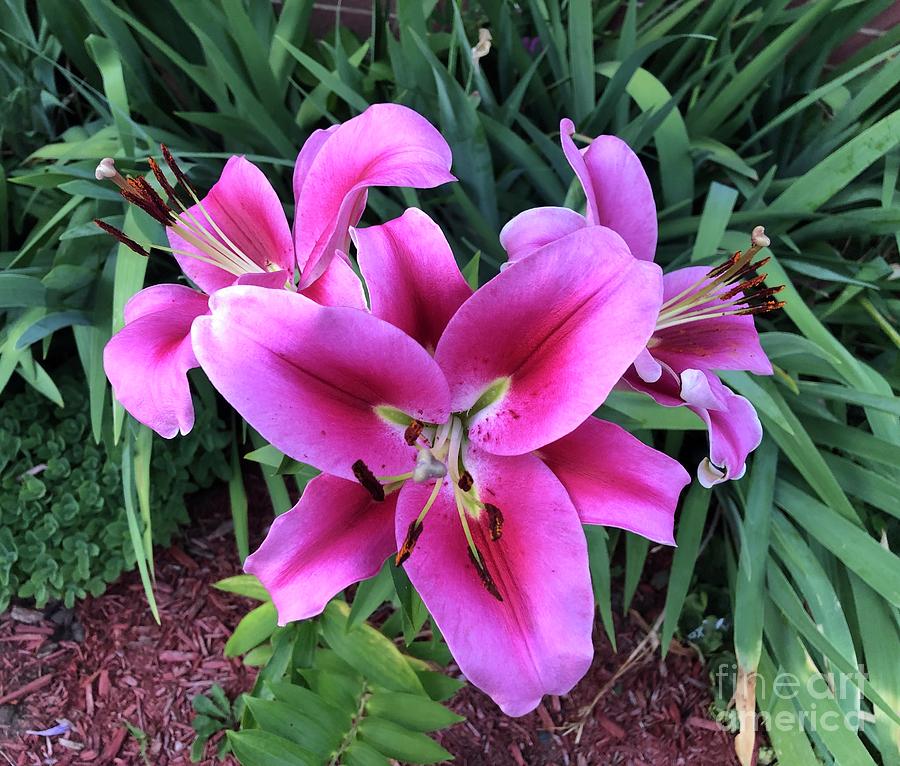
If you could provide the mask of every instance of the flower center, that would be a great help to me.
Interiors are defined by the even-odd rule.
[[[473,525],[486,524],[491,542],[501,539],[503,528],[503,514],[496,506],[481,501],[476,483],[466,467],[468,444],[466,420],[468,413],[454,413],[446,422],[439,424],[426,424],[392,410],[381,413],[384,418],[396,423],[403,417],[408,422],[404,434],[405,441],[417,450],[414,468],[409,472],[397,475],[375,477],[360,460],[353,465],[353,472],[360,484],[367,489],[376,501],[384,499],[385,495],[398,490],[408,481],[424,484],[434,482],[433,489],[419,514],[409,525],[406,536],[395,557],[395,565],[400,566],[410,557],[423,530],[425,518],[433,506],[446,481],[450,483],[460,524],[466,540],[469,558],[486,590],[499,601],[504,601],[488,568],[484,553],[479,549],[472,532]]]
[[[144,177],[123,177],[116,168],[114,160],[109,157],[102,159],[95,170],[97,180],[110,180],[118,187],[123,198],[145,212],[165,227],[170,228],[184,241],[194,247],[195,251],[155,245],[141,245],[116,228],[98,218],[94,221],[99,227],[139,254],[149,256],[151,248],[186,256],[221,269],[236,276],[252,273],[263,273],[276,267],[269,263],[265,269],[250,258],[223,232],[203,205],[167,147],[162,145],[162,154],[176,181],[175,186],[171,185],[154,158],[147,158],[151,169],[168,202]],[[176,187],[186,195],[186,202],[179,197]],[[199,215],[188,208],[195,205]]]
[[[656,331],[692,322],[727,316],[762,314],[781,308],[785,303],[772,297],[783,289],[784,285],[758,289],[767,277],[765,273],[749,276],[767,263],[768,257],[753,263],[753,257],[763,248],[771,244],[762,226],[756,226],[751,235],[751,246],[744,251],[736,253],[723,263],[707,272],[701,279],[663,303],[657,322]],[[648,349],[655,340],[651,338]]]

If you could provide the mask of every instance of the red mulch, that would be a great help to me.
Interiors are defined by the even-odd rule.
[[[646,639],[652,628],[634,610],[625,618],[615,615],[618,652],[614,652],[601,627],[595,631],[595,658],[590,672],[567,697],[547,697],[534,713],[517,719],[503,716],[487,696],[470,686],[461,689],[451,705],[467,721],[437,736],[442,745],[456,756],[455,763],[467,765],[514,766],[724,766],[737,766],[732,736],[707,716],[711,698],[706,671],[695,652],[673,643],[666,660],[661,662],[658,643]],[[642,584],[635,604],[646,614],[658,615],[660,595],[647,584]],[[642,642],[645,650],[623,669],[630,656]],[[602,695],[592,708],[591,703],[602,690]]]
[[[201,494],[192,507],[197,521],[178,546],[156,553],[156,596],[162,624],[158,627],[150,614],[138,573],[127,573],[100,598],[90,598],[75,607],[75,629],[57,641],[51,639],[58,626],[46,620],[37,626],[15,621],[9,613],[0,617],[0,702],[0,725],[0,765],[70,764],[179,766],[190,764],[192,697],[219,683],[231,697],[251,687],[254,673],[236,660],[226,660],[222,653],[225,642],[252,602],[211,589],[212,582],[236,573],[238,566],[228,514],[227,491],[220,489]],[[61,719],[69,720],[73,729],[62,737],[45,738],[24,733],[28,730],[45,730]],[[146,762],[140,755],[140,744],[123,725],[124,720],[146,733]],[[217,762],[212,757],[201,762],[209,766]],[[73,640],[83,629],[83,642]]]
[[[251,687],[254,674],[239,662],[222,658],[223,645],[251,602],[210,589],[210,583],[236,572],[237,565],[228,517],[227,491],[220,488],[200,494],[191,505],[196,521],[178,547],[156,553],[157,597],[163,625],[156,626],[147,608],[138,574],[128,573],[101,597],[77,605],[74,631],[45,621],[31,625],[0,615],[0,766],[39,766],[43,764],[111,766],[182,766],[190,763],[188,754],[193,737],[191,698],[218,682],[231,697]],[[597,657],[589,674],[567,698],[548,698],[535,713],[516,719],[506,718],[486,696],[468,686],[451,703],[468,721],[436,736],[461,764],[500,766],[679,766],[730,766],[735,763],[732,738],[706,716],[710,698],[705,670],[694,653],[675,646],[663,664],[657,648],[641,655],[610,682],[650,629],[637,612],[617,620],[618,653],[614,653],[601,630],[597,631]],[[634,604],[641,614],[656,616],[662,595],[644,583]],[[25,734],[25,730],[52,728],[60,718],[70,721],[73,729],[63,737],[46,738]],[[258,518],[269,519],[262,490],[251,478],[251,507],[261,508]],[[140,756],[140,745],[121,722],[127,721],[147,734],[146,761]],[[597,705],[585,715],[585,706],[608,684]],[[580,735],[575,726],[583,719]]]

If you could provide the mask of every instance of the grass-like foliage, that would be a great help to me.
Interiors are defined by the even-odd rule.
[[[900,121],[900,27],[874,39],[848,58],[834,58],[838,47],[890,5],[890,0],[615,2],[533,0],[466,3],[400,0],[390,20],[376,2],[371,36],[363,40],[344,30],[309,40],[310,0],[204,0],[152,3],[98,0],[4,0],[0,23],[3,156],[0,181],[0,309],[5,315],[0,344],[0,389],[15,372],[52,399],[60,396],[50,374],[37,362],[52,337],[74,338],[89,388],[91,433],[97,438],[126,439],[126,459],[138,445],[119,408],[110,408],[99,355],[111,332],[121,326],[124,301],[147,281],[175,275],[163,259],[148,262],[98,235],[89,220],[100,216],[147,242],[162,237],[153,223],[123,205],[91,175],[99,157],[113,154],[123,169],[145,174],[144,158],[163,140],[189,164],[197,187],[208,187],[229,154],[243,152],[264,167],[285,199],[296,150],[313,127],[353,115],[375,101],[399,101],[415,108],[439,126],[452,147],[458,184],[423,193],[371,193],[370,220],[385,220],[416,203],[442,224],[462,265],[480,251],[480,278],[490,278],[504,258],[497,237],[499,226],[525,207],[580,203],[557,140],[559,117],[570,116],[583,136],[615,132],[638,151],[652,179],[660,217],[659,261],[664,268],[712,262],[743,245],[752,226],[763,223],[772,241],[769,283],[786,285],[784,310],[757,322],[777,375],[765,380],[734,372],[722,377],[757,408],[767,434],[744,480],[686,494],[661,634],[664,648],[675,633],[686,596],[698,580],[727,587],[737,661],[736,698],[739,714],[757,707],[773,716],[768,733],[777,756],[785,765],[897,763],[900,758],[900,561],[898,557],[900,426],[897,252]],[[651,407],[638,397],[615,395],[603,411],[692,466],[703,437],[697,422]],[[604,624],[610,629],[610,559],[624,548],[626,605],[643,568],[648,547],[633,537],[591,532],[593,575]],[[232,483],[238,539],[246,541],[246,509],[239,480]],[[470,51],[483,25],[494,35],[491,52],[475,64]],[[789,673],[800,689],[773,694],[773,683]],[[269,476],[278,507],[287,498],[280,474]],[[821,725],[823,712],[864,725]],[[745,757],[752,740],[745,732],[738,745]]]

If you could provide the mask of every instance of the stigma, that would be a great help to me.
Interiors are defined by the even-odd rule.
[[[750,246],[746,250],[735,253],[723,263],[709,270],[701,279],[663,303],[657,322],[656,331],[698,321],[727,316],[752,315],[766,313],[782,308],[785,303],[774,298],[785,286],[763,287],[767,274],[755,273],[767,263],[769,258],[752,261],[759,251],[771,244],[762,226],[757,226],[752,230]]]

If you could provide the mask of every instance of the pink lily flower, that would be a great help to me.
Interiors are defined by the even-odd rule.
[[[278,196],[258,167],[242,157],[230,157],[218,181],[200,201],[166,149],[163,153],[182,189],[194,201],[183,203],[153,160],[150,165],[169,203],[143,179],[123,179],[109,157],[99,164],[96,177],[114,180],[127,200],[137,205],[166,227],[171,252],[198,291],[183,285],[155,285],[137,293],[125,307],[125,327],[110,340],[104,352],[104,367],[118,400],[135,418],[166,438],[191,431],[195,416],[186,372],[198,365],[189,336],[194,319],[208,312],[208,296],[233,284],[253,284],[276,289],[296,290],[321,303],[366,307],[361,285],[343,253],[349,245],[349,230],[362,216],[369,186],[395,186],[430,188],[456,179],[450,174],[451,152],[444,138],[424,118],[404,106],[378,103],[345,123],[314,132],[301,149],[294,168],[295,217],[293,235]],[[145,256],[148,250],[99,220],[98,225]],[[295,266],[301,272],[298,286],[294,281]]]
[[[565,694],[583,675],[591,663],[594,604],[582,523],[613,524],[672,545],[674,505],[689,476],[678,463],[592,415],[651,335],[662,297],[659,267],[635,260],[616,237],[599,228],[577,232],[510,268],[472,294],[440,229],[421,211],[412,209],[387,224],[352,231],[372,310],[320,305],[297,293],[241,285],[218,291],[210,300],[211,313],[194,321],[192,335],[195,354],[214,385],[247,421],[281,451],[321,470],[293,509],[276,519],[264,543],[244,564],[271,593],[281,624],[314,616],[346,586],[376,574],[387,556],[395,553],[447,641],[463,673],[511,715],[528,713],[546,693]],[[572,269],[572,250],[582,259],[581,268]]]
[[[744,475],[747,456],[761,443],[762,429],[752,403],[723,386],[715,370],[744,370],[766,376],[774,371],[761,347],[752,315],[782,307],[772,296],[782,288],[757,289],[766,276],[747,277],[767,261],[751,262],[756,252],[770,244],[761,226],[753,231],[751,246],[715,269],[699,266],[678,269],[663,276],[664,297],[654,333],[623,378],[624,386],[647,394],[663,406],[686,406],[707,424],[710,452],[698,467],[698,480],[706,487]],[[560,125],[562,148],[585,192],[586,215],[562,207],[542,207],[523,212],[504,227],[500,238],[511,262],[520,260],[570,233],[590,227],[603,227],[618,234],[636,259],[652,263],[657,245],[657,215],[651,185],[637,155],[619,137],[600,135],[582,152],[573,143],[574,124],[565,118]]]

